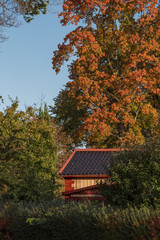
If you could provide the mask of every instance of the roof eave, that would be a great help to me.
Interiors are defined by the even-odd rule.
[[[67,178],[109,178],[109,175],[105,174],[98,174],[100,175],[96,174],[87,174],[89,175],[86,174],[84,175],[60,175],[60,177]]]

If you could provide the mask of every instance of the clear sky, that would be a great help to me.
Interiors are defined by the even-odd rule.
[[[8,95],[14,99],[18,97],[20,104],[20,108],[24,110],[24,106],[32,105],[36,103],[39,107],[42,98],[48,105],[54,105],[53,99],[57,96],[59,91],[61,90],[68,80],[68,75],[67,64],[63,66],[61,71],[57,76],[52,68],[52,63],[53,51],[57,49],[57,45],[62,42],[65,36],[73,27],[70,26],[66,27],[62,27],[57,14],[48,13],[45,15],[36,16],[34,20],[29,23],[24,22],[17,28],[11,28],[5,33],[8,35],[9,39],[3,43],[0,43],[0,94],[4,99],[6,104],[9,105]]]

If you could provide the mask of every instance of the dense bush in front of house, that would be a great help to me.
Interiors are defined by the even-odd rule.
[[[135,146],[131,149],[126,150],[118,153],[113,158],[110,163],[108,174],[110,175],[109,181],[102,185],[102,188],[101,188],[103,196],[106,198],[108,203],[118,206],[123,207],[127,205],[138,205],[142,204],[155,206],[160,204],[160,142],[160,136],[155,138],[149,138],[143,145],[139,146]]]
[[[4,205],[3,210],[1,209],[0,223],[1,235],[0,234],[1,239],[5,240],[86,240],[90,239],[95,240],[129,240],[137,240],[141,239],[146,240],[156,240],[160,239],[160,208],[150,208],[143,206],[139,208],[133,207],[129,207],[123,210],[119,208],[115,209],[113,207],[105,206],[100,203],[70,203],[66,204],[62,201],[49,201],[51,202],[28,203],[21,203],[17,204],[13,203],[8,206]]]

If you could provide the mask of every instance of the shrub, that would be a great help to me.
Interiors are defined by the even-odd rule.
[[[101,186],[102,195],[105,196],[107,203],[118,206],[127,206],[127,204],[134,205],[146,204],[154,206],[160,204],[160,150],[160,139],[156,138],[151,140],[140,146],[135,146],[130,150],[122,151],[115,156],[112,160],[110,164],[108,173],[110,177],[108,182],[102,185]]]
[[[129,207],[125,209],[115,208],[100,203],[90,202],[70,203],[66,204],[62,201],[50,201],[48,202],[27,203],[11,204],[9,209],[6,208],[6,216],[10,216],[11,220],[8,225],[7,231],[6,231],[11,240],[72,240],[86,240],[90,239],[95,240],[136,240],[156,240],[160,239],[160,209],[149,208],[145,206],[141,206],[140,208],[134,207]]]

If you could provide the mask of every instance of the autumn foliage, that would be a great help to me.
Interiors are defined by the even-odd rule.
[[[135,142],[142,143],[147,135],[157,132],[158,126],[160,95],[160,13],[159,2],[156,0],[151,1],[145,0],[69,0],[64,2],[63,7],[63,11],[60,15],[62,25],[75,24],[77,27],[65,37],[63,43],[58,45],[58,50],[54,52],[53,63],[53,69],[58,73],[64,61],[68,61],[73,56],[75,57],[70,64],[69,69],[71,81],[67,83],[65,92],[68,97],[68,101],[76,101],[76,111],[80,111],[85,108],[85,114],[78,117],[79,121],[79,125],[74,131],[73,137],[79,141],[86,140],[88,145],[108,147],[106,146],[120,145],[127,142]],[[59,119],[59,123],[70,117],[64,113],[63,117]],[[58,109],[58,104],[54,107]]]

